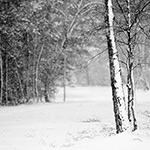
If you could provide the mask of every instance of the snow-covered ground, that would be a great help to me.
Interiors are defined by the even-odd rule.
[[[52,103],[45,103],[31,104],[12,107],[0,107],[0,150],[67,150],[121,150],[150,150],[150,92],[138,91],[136,93],[136,106],[138,123],[139,127],[138,131],[131,133],[124,133],[119,135],[115,135],[115,125],[114,120],[112,103],[111,96],[111,92],[110,88],[106,87],[77,87],[73,88],[67,88],[67,102],[62,102],[62,88],[59,92],[56,97],[56,102]]]

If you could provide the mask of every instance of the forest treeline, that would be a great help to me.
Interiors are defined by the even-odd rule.
[[[0,105],[15,105],[29,102],[32,98],[39,102],[43,96],[46,102],[50,102],[57,90],[56,86],[65,86],[67,83],[71,85],[73,76],[76,76],[77,80],[77,84],[84,85],[93,85],[103,83],[100,85],[105,85],[104,80],[107,82],[109,77],[107,79],[109,68],[108,61],[106,32],[108,27],[105,22],[106,11],[104,1],[100,0],[27,0],[0,0],[0,90]],[[123,78],[126,85],[129,85],[130,79],[129,72],[134,71],[135,84],[146,89],[150,89],[150,78],[149,39],[150,32],[149,25],[149,17],[150,9],[148,1],[144,0],[132,1],[131,6],[131,22],[132,26],[129,27],[126,21],[127,10],[126,3],[118,0],[114,0],[115,30],[114,28],[115,38],[119,52],[119,58],[122,69]],[[128,66],[130,62],[132,57],[133,64],[129,70]],[[126,33],[127,29],[131,35]],[[133,51],[129,52],[130,47]],[[92,65],[93,61],[96,65]]]
[[[56,91],[56,86],[63,86],[66,82],[70,83],[72,73],[77,66],[81,66],[82,63],[90,54],[85,47],[94,44],[89,40],[89,36],[93,34],[101,24],[100,15],[102,10],[100,5],[96,1],[91,3],[90,1],[81,2],[77,0],[73,1],[53,0],[37,0],[39,1],[31,0],[27,1],[21,0],[1,0],[0,3],[0,71],[0,101],[1,105],[18,104],[25,103],[34,98],[39,101],[41,97],[44,97],[46,102],[50,102],[50,99],[53,98]],[[97,38],[93,36],[93,41]]]

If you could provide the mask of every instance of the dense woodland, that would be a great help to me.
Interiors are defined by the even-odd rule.
[[[75,69],[82,70],[88,66],[88,61],[93,57],[91,53],[88,49],[88,47],[101,47],[97,44],[104,40],[98,31],[103,24],[102,15],[104,12],[102,5],[97,1],[91,3],[90,1],[64,1],[42,0],[36,1],[32,0],[28,1],[18,0],[1,0],[0,21],[0,32],[1,66],[1,105],[25,103],[34,98],[39,99],[44,96],[47,103],[54,96],[57,86],[62,86],[65,84],[72,84],[72,79],[75,78]]]
[[[145,90],[150,89],[150,41],[150,0],[125,0],[127,1],[118,0],[63,0],[0,0],[0,90],[0,105],[16,105],[26,103],[30,101],[39,101],[44,97],[45,102],[50,102],[54,97],[58,86],[64,87],[64,102],[65,100],[65,87],[78,85],[82,86],[99,85],[104,86],[112,84],[114,106],[119,106],[114,103],[119,101],[115,97],[117,92],[113,90],[117,89],[116,85],[117,81],[115,67],[117,60],[118,70],[120,72],[122,83],[127,86],[128,93],[127,97],[128,101],[128,119],[133,121],[133,131],[137,128],[136,120],[134,114],[133,108],[134,96],[134,88],[141,88]],[[125,130],[119,127],[118,132]],[[120,121],[117,125],[120,126]],[[120,116],[115,116],[119,118]]]

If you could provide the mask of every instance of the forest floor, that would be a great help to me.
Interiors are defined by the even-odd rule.
[[[127,150],[150,150],[150,91],[146,91],[138,90],[136,93],[136,108],[138,124],[138,130],[133,133],[125,133],[117,135],[115,133],[115,126],[113,113],[113,109],[111,97],[111,91],[109,87],[75,87],[73,88],[67,88],[67,102],[62,102],[62,89],[60,89],[56,97],[55,102],[51,103],[36,103],[17,106],[11,107],[0,107],[0,150],[68,150]]]

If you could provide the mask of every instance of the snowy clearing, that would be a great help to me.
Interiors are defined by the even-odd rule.
[[[114,150],[112,149],[119,150],[149,150],[150,144],[150,92],[137,91],[136,96],[137,115],[139,130],[133,133],[124,133],[119,135],[115,135],[115,126],[113,114],[113,111],[110,88],[106,87],[78,87],[74,88],[67,88],[68,94],[66,103],[62,103],[62,88],[56,97],[55,103],[44,103],[24,105],[13,107],[0,107],[0,150],[54,150],[52,149],[61,150]]]

